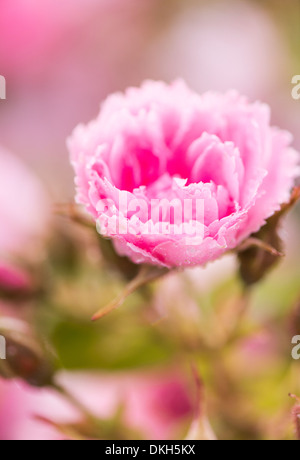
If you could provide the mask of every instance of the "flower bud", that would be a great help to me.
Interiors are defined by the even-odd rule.
[[[250,244],[244,244],[245,249],[240,250],[239,256],[240,268],[240,275],[245,284],[249,286],[258,282],[279,262],[283,249],[283,244],[278,231],[280,227],[281,220],[284,216],[294,205],[300,199],[300,187],[296,187],[293,192],[289,203],[283,205],[279,211],[275,213],[259,231],[259,232],[253,235],[249,239]]]
[[[24,380],[32,386],[41,387],[46,386],[51,384],[53,375],[53,369],[41,345],[31,333],[26,324],[18,320],[3,318],[0,321],[0,335],[4,336],[6,348],[5,353],[6,359],[0,361],[0,375],[5,378],[20,378]]]
[[[15,302],[22,301],[29,299],[41,293],[41,288],[37,284],[32,275],[27,271],[15,266],[5,263],[0,263],[0,298],[11,301],[10,300]]]

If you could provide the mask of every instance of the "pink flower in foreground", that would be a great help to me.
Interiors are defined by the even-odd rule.
[[[76,171],[77,201],[85,205],[97,222],[100,233],[113,239],[115,247],[119,254],[128,256],[132,261],[170,267],[204,264],[217,258],[227,251],[236,247],[252,233],[258,231],[268,218],[285,202],[289,200],[290,190],[299,171],[297,165],[298,155],[290,146],[293,137],[287,132],[271,127],[269,107],[260,103],[250,104],[247,99],[232,91],[226,94],[208,93],[201,96],[191,92],[181,80],[169,86],[163,83],[147,81],[141,88],[129,88],[126,93],[113,95],[104,103],[98,118],[87,126],[78,126],[69,142],[72,162]]]

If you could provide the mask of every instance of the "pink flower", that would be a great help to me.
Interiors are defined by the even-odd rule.
[[[120,27],[120,22],[126,28],[128,16],[144,9],[139,0],[95,0],[66,0],[62,3],[44,0],[42,5],[39,0],[11,0],[0,2],[0,29],[1,33],[0,48],[1,73],[7,77],[11,77],[22,83],[25,79],[29,81],[36,79],[42,80],[43,86],[51,74],[56,77],[61,73],[57,66],[64,66],[65,61],[69,62],[73,60],[74,50],[80,61],[83,52],[85,58],[81,64],[83,68],[90,61],[87,50],[96,63],[100,45],[102,63],[101,72],[101,78],[104,64],[114,60],[114,56],[109,58],[110,52],[115,52],[115,43],[120,42],[120,48],[124,47],[124,38],[114,36],[109,48],[109,52],[105,46],[107,35],[112,33],[111,26]],[[132,34],[132,29],[141,27],[139,23],[131,24],[131,28],[125,31],[125,47]],[[79,62],[73,70],[79,72],[82,79],[86,75],[87,71],[81,71]],[[65,76],[70,84],[70,73],[73,69],[69,69],[69,73]],[[91,37],[86,32],[87,26],[91,32]],[[151,6],[152,0],[144,2]],[[86,45],[94,46],[93,50]],[[74,46],[77,42],[81,46]],[[104,61],[102,54],[105,54]],[[93,75],[92,71],[89,76]]]
[[[46,424],[44,424],[36,419],[36,415],[42,415],[51,419],[51,417],[56,418],[56,421],[63,421],[67,417],[74,417],[74,410],[66,404],[64,400],[53,392],[48,390],[32,388],[20,381],[2,380],[0,376],[0,440],[59,440],[63,438],[56,430]]]
[[[125,426],[138,433],[145,439],[172,439],[179,429],[186,430],[191,422],[195,407],[187,382],[172,371],[167,374],[156,373],[144,374],[117,374],[113,377],[104,374],[92,373],[65,373],[59,376],[60,381],[66,389],[78,399],[93,414],[103,419],[112,419],[121,405],[124,407],[123,422]],[[74,423],[81,421],[81,414],[65,400],[52,390],[32,388],[20,381],[5,381],[0,379],[0,440],[51,440],[60,439],[65,437],[52,427],[38,420],[35,416],[40,416],[59,424]]]
[[[195,400],[193,392],[193,385],[190,386],[187,379],[179,375],[179,373],[170,368],[164,372],[160,371],[124,373],[108,374],[91,373],[64,374],[61,379],[62,383],[93,413],[104,419],[112,417],[117,411],[120,405],[124,406],[123,420],[130,429],[139,432],[143,439],[172,439],[182,425],[187,429],[193,417],[195,409]]]
[[[43,7],[38,0],[12,0],[8,2],[1,2],[0,9],[0,28],[1,32],[0,55],[3,61],[5,74],[13,74],[16,78],[21,71],[20,79],[27,75],[32,76],[51,68],[51,60],[49,56],[68,45],[75,23],[75,27],[82,21],[90,7],[96,4],[95,0],[71,2],[71,0],[66,0],[62,6],[48,0],[44,0]]]
[[[16,157],[1,148],[0,149],[0,253],[0,257],[12,253],[29,253],[36,242],[36,237],[41,235],[44,232],[49,212],[49,204],[44,190],[40,182],[28,168]]]
[[[283,202],[288,201],[295,178],[299,172],[297,165],[298,155],[290,146],[293,137],[287,132],[271,127],[269,107],[260,103],[250,104],[247,99],[232,91],[226,94],[208,93],[201,96],[190,91],[183,82],[178,81],[169,86],[163,83],[148,81],[139,88],[129,88],[125,94],[111,95],[103,105],[98,118],[87,126],[78,126],[69,141],[72,162],[76,171],[77,201],[84,204],[97,222],[100,233],[104,236],[112,238],[118,254],[127,256],[136,263],[145,263],[168,267],[200,265],[216,259],[229,250],[235,248],[252,233],[258,231]]]
[[[22,268],[17,267],[14,260],[12,264],[10,259],[23,257],[30,260],[34,260],[39,248],[37,243],[41,241],[42,236],[45,231],[50,212],[48,199],[42,185],[32,172],[17,158],[0,147],[0,267],[0,290],[11,291],[29,292],[32,288],[33,282],[30,275]],[[3,310],[2,304],[0,309]]]
[[[3,289],[11,291],[26,291],[30,290],[32,282],[29,275],[21,269],[17,268],[6,263],[2,263],[0,259],[0,292],[2,288]]]

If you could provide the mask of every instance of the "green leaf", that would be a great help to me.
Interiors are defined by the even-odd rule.
[[[77,322],[68,321],[59,323],[54,330],[52,340],[60,361],[63,368],[74,370],[82,369],[113,370],[130,369],[165,363],[170,357],[173,352],[160,335],[153,327],[134,324],[130,323],[130,318],[125,318],[121,317],[116,325],[116,317],[113,322],[105,320],[98,324],[84,324]]]

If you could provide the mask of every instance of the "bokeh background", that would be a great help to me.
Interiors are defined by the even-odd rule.
[[[288,392],[300,394],[300,363],[291,360],[291,338],[300,332],[300,273],[299,212],[295,209],[286,223],[283,235],[287,245],[287,257],[281,265],[256,288],[246,320],[233,344],[206,348],[198,338],[199,329],[206,336],[203,342],[212,343],[220,332],[218,325],[238,315],[235,307],[239,294],[235,260],[229,257],[204,269],[188,270],[186,274],[171,276],[151,290],[151,302],[137,294],[127,303],[128,309],[96,326],[89,325],[90,315],[119,291],[121,282],[119,277],[104,270],[95,247],[96,239],[66,220],[45,216],[45,209],[74,200],[73,172],[69,162],[66,140],[75,126],[96,116],[101,102],[109,94],[140,83],[145,79],[161,79],[168,82],[181,77],[196,91],[237,89],[253,100],[262,100],[272,107],[273,124],[292,131],[295,138],[294,146],[300,151],[300,102],[292,99],[292,76],[300,74],[300,0],[109,0],[1,0],[0,5],[0,74],[6,78],[7,98],[0,101],[0,145],[23,161],[39,181],[40,192],[32,191],[26,181],[0,171],[0,201],[10,202],[12,192],[23,196],[27,220],[47,221],[47,243],[35,240],[24,258],[32,264],[42,263],[52,290],[49,297],[16,305],[12,302],[1,301],[0,317],[20,318],[34,325],[59,362],[60,378],[92,408],[96,404],[101,417],[116,417],[101,428],[106,437],[135,437],[135,427],[142,427],[143,437],[155,439],[185,436],[193,418],[196,396],[190,363],[195,363],[207,389],[207,402],[210,419],[218,437],[226,439],[289,439],[295,437],[296,417]],[[78,437],[78,430],[32,420],[32,414],[43,406],[51,419],[73,420],[72,410],[47,390],[32,390],[21,382],[5,383],[0,379],[0,438],[25,438]],[[117,407],[125,403],[133,431],[127,432],[119,419]],[[9,230],[10,239],[0,247],[0,253],[17,252],[26,242],[15,243]],[[5,233],[5,219],[0,215],[0,236]],[[93,377],[81,376],[82,371],[93,371]],[[33,203],[33,193],[45,201]]]
[[[232,0],[226,1],[180,0],[67,0],[63,2],[44,0],[40,2],[32,0],[3,0],[1,4],[0,25],[0,54],[1,74],[7,78],[7,101],[0,104],[1,144],[23,157],[41,173],[55,198],[73,197],[72,174],[65,145],[66,138],[78,123],[89,121],[98,113],[100,103],[109,93],[122,90],[131,85],[138,85],[147,78],[171,81],[179,77],[184,79],[196,91],[237,89],[251,98],[264,100],[272,106],[274,123],[291,130],[296,137],[296,147],[300,144],[298,125],[300,106],[291,99],[291,77],[299,72],[300,38],[300,8],[298,0],[290,0],[284,3],[277,0]]]

